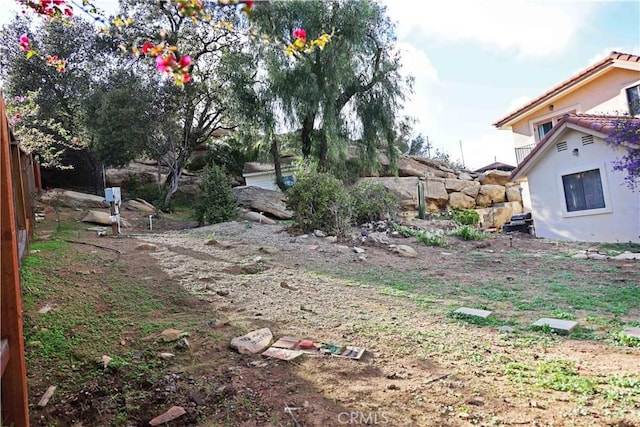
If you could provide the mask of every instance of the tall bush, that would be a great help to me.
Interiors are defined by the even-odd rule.
[[[224,222],[236,219],[237,215],[236,207],[237,203],[236,199],[232,191],[232,184],[224,169],[214,164],[203,168],[202,178],[201,191],[196,197],[194,203],[194,216],[200,225]]]
[[[353,220],[359,224],[366,222],[379,220],[387,217],[394,218],[397,214],[399,205],[397,197],[382,185],[380,184],[368,181],[363,181],[351,188],[349,193],[352,201],[353,216]]]
[[[305,172],[297,177],[297,181],[287,192],[287,208],[293,212],[293,222],[305,232],[313,231],[317,229],[335,235],[343,235],[349,226],[351,219],[351,206],[349,196],[342,182],[330,174],[314,172]]]

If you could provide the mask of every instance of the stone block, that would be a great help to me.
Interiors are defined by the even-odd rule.
[[[570,333],[578,324],[578,322],[569,320],[556,319],[552,318],[542,318],[533,323],[533,326],[539,326],[537,327],[547,326],[556,331],[561,332]]]
[[[623,334],[627,336],[632,338],[636,338],[640,339],[640,327],[628,327],[623,330]]]
[[[460,307],[453,312],[466,315],[479,317],[485,319],[492,314],[492,311],[483,310],[464,307]]]

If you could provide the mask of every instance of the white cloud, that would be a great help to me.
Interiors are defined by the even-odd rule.
[[[413,94],[408,95],[403,112],[403,114],[414,117],[418,120],[415,126],[416,134],[421,132],[425,134],[425,129],[430,126],[430,121],[434,116],[434,112],[438,109],[437,105],[434,101],[433,90],[438,84],[438,72],[425,53],[425,52],[407,43],[399,42],[398,47],[402,54],[401,58],[403,75],[407,76],[410,75],[414,77]]]
[[[389,16],[394,20],[400,22],[398,29],[400,40],[418,32],[428,37],[454,42],[475,42],[489,49],[515,51],[519,57],[542,57],[562,53],[571,45],[578,31],[589,23],[587,18],[599,7],[597,2],[584,2],[525,0],[492,0],[488,1],[466,0],[451,0],[425,3],[417,0],[394,1],[385,0]]]
[[[622,53],[626,53],[640,55],[640,43],[633,46],[620,46],[610,47],[603,49],[597,53],[592,56],[587,63],[586,66],[594,65],[596,63],[602,60],[606,57],[610,55],[613,51]]]
[[[516,166],[516,162],[514,149],[512,132],[495,130],[489,131],[478,136],[462,140],[462,148],[464,155],[465,164],[468,169],[474,170],[487,165],[496,161]],[[451,147],[451,153],[460,153],[459,145],[458,147]],[[458,157],[456,154],[451,157]]]
[[[518,109],[526,104],[531,101],[532,101],[532,98],[528,96],[519,96],[511,101],[505,113],[510,113]]]

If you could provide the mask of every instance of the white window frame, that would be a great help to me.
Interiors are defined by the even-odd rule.
[[[569,168],[564,170],[557,175],[557,179],[558,193],[561,201],[562,217],[567,218],[575,217],[596,215],[612,213],[613,211],[609,188],[609,178],[607,172],[607,163],[591,163],[589,164],[584,164]],[[582,210],[569,212],[566,205],[566,196],[564,190],[563,176],[589,171],[599,169],[605,207],[603,208]]]
[[[631,107],[629,102],[628,91],[631,89],[636,88],[637,91],[640,92],[640,82],[634,82],[636,83],[623,87],[622,93],[623,91],[623,93],[629,115],[632,115]],[[632,116],[636,117],[640,116],[640,107],[639,105],[637,113]]]
[[[551,121],[552,123],[552,130],[562,118],[566,114],[575,113],[579,113],[581,110],[580,104],[576,104],[564,108],[559,110],[555,110],[543,115],[529,121],[529,125],[536,144],[543,140],[539,137],[538,126]]]

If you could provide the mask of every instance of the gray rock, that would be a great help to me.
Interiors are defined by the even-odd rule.
[[[365,250],[359,247],[353,247],[352,249],[354,253],[360,254],[365,252]]]
[[[328,236],[324,239],[328,242],[331,243],[336,243],[338,239],[337,236]]]
[[[269,225],[275,225],[276,221],[263,215],[258,212],[248,211],[244,211],[243,214],[243,218],[250,221]]]
[[[240,187],[234,187],[233,191],[239,203],[248,208],[254,211],[267,213],[278,219],[292,219],[293,213],[286,208],[286,197],[282,192],[278,191],[270,190],[252,186],[242,186]]]
[[[388,237],[386,233],[380,232],[370,232],[367,237],[367,241],[372,242],[376,244],[387,245],[391,243],[391,239]]]
[[[408,257],[413,258],[417,257],[418,254],[417,254],[416,250],[409,246],[405,245],[394,245],[396,246],[392,248],[392,252],[402,257]]]
[[[326,233],[321,230],[315,230],[313,234],[317,237],[320,238],[322,238],[327,237]]]
[[[153,205],[142,199],[135,199],[133,200],[129,200],[123,203],[124,208],[130,210],[142,212],[152,214],[156,212],[156,208]]]
[[[45,204],[62,206],[72,208],[81,208],[85,209],[90,208],[105,208],[110,206],[102,196],[93,195],[69,190],[53,189],[42,194],[41,201]]]
[[[505,325],[500,327],[497,329],[501,332],[508,333],[514,333],[515,331],[515,329],[514,328],[510,326]]]

